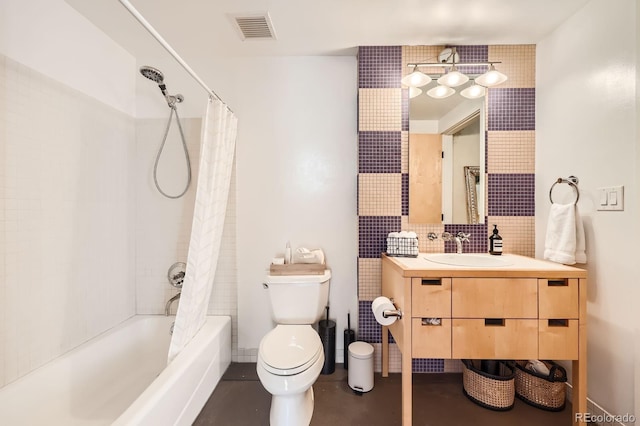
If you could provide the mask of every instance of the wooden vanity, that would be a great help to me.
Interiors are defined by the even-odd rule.
[[[456,266],[427,260],[428,254],[422,253],[416,258],[407,258],[382,256],[382,295],[390,298],[403,316],[390,326],[382,328],[382,376],[387,378],[389,371],[389,354],[388,333],[391,332],[401,352],[402,388],[402,426],[412,426],[412,358],[473,359],[535,359],[572,360],[573,374],[572,379],[573,391],[572,408],[574,425],[578,424],[575,413],[587,413],[586,340],[586,306],[587,272],[581,269],[516,255],[504,255],[499,257],[507,266]],[[440,318],[440,325],[432,325],[425,319]],[[480,257],[491,255],[473,254]]]

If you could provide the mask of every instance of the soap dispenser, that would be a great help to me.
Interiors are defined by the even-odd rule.
[[[494,224],[493,234],[489,238],[489,253],[493,255],[501,255],[503,250],[503,242],[496,225]]]

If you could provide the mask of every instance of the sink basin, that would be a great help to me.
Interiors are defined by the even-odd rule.
[[[508,266],[512,264],[509,260],[503,258],[490,255],[478,254],[467,254],[445,253],[439,253],[435,254],[424,255],[425,259],[432,262],[455,266],[478,267],[501,267]]]

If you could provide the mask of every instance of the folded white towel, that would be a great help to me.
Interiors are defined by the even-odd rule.
[[[574,204],[557,204],[553,203],[550,209],[545,242],[544,259],[550,260],[559,263],[570,265],[577,263],[586,263],[584,227],[576,205]]]
[[[310,250],[304,247],[300,247],[294,252],[293,257],[293,263],[318,264],[325,264],[325,257],[323,251],[319,249]]]

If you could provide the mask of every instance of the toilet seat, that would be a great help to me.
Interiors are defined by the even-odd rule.
[[[309,325],[278,325],[264,337],[260,343],[258,355],[260,361],[265,370],[272,374],[282,376],[288,376],[298,374],[306,370],[317,361],[322,353],[322,343],[316,331]]]

